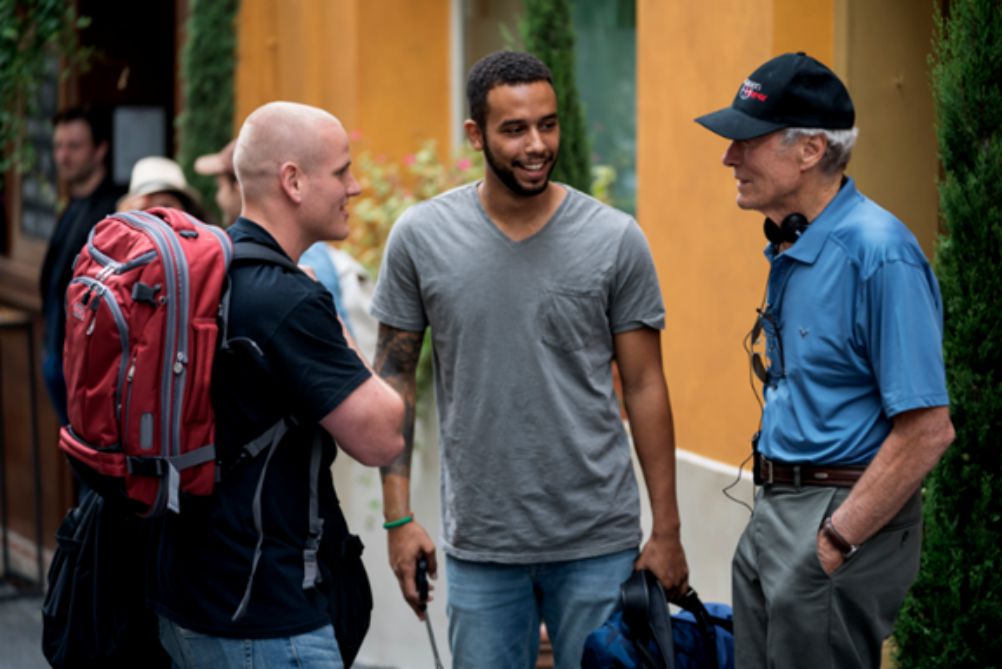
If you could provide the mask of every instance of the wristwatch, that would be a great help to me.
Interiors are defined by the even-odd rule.
[[[835,528],[833,524],[832,517],[828,516],[823,520],[822,530],[831,543],[840,551],[844,559],[848,560],[858,551],[859,546],[851,543],[842,536]]]

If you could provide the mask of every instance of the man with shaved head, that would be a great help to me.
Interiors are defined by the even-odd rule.
[[[212,496],[182,501],[182,513],[165,518],[157,559],[152,601],[160,617],[161,641],[177,667],[343,667],[358,649],[335,637],[332,620],[369,615],[366,611],[331,610],[331,589],[336,560],[353,546],[334,493],[330,470],[337,444],[354,459],[371,466],[387,464],[402,451],[403,402],[395,392],[372,372],[341,326],[327,291],[295,267],[293,260],[318,239],[343,239],[348,233],[348,200],[361,191],[351,172],[348,136],[338,120],[323,110],[299,104],[274,101],[249,115],[237,139],[234,160],[243,195],[242,214],[229,229],[236,257],[230,271],[230,302],[226,338],[213,370],[212,389],[220,479]],[[261,254],[280,257],[262,262]]]

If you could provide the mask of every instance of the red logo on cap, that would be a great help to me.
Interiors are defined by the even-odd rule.
[[[739,92],[739,97],[742,99],[751,99],[763,102],[768,98],[768,95],[761,92],[761,84],[750,79],[746,79]]]

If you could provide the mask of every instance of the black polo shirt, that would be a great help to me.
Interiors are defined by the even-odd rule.
[[[236,638],[274,638],[306,633],[329,623],[325,578],[314,588],[303,590],[303,549],[308,535],[309,463],[313,434],[321,420],[371,374],[346,343],[328,291],[301,272],[263,263],[237,266],[232,269],[229,337],[253,339],[264,356],[247,349],[217,354],[211,391],[217,420],[216,442],[224,463],[232,463],[242,447],[284,416],[292,416],[302,425],[288,434],[272,456],[262,488],[263,549],[245,616],[232,620],[245,591],[257,539],[251,502],[267,454],[222,469],[222,478],[211,498],[183,497],[180,515],[168,513],[163,524],[151,597],[157,611],[185,628],[209,635]],[[319,489],[320,513],[325,522],[320,575],[328,574],[322,563],[344,531],[344,521],[338,509],[329,468],[336,452],[332,439],[325,434]],[[266,231],[251,221],[240,217],[228,231],[233,241],[252,239],[280,251],[280,247]]]

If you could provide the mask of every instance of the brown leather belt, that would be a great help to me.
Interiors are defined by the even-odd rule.
[[[820,465],[798,464],[792,464],[769,460],[760,454],[756,454],[755,468],[753,469],[755,485],[791,485],[799,487],[804,485],[817,486],[852,487],[865,471],[865,466],[847,466],[837,467]]]

